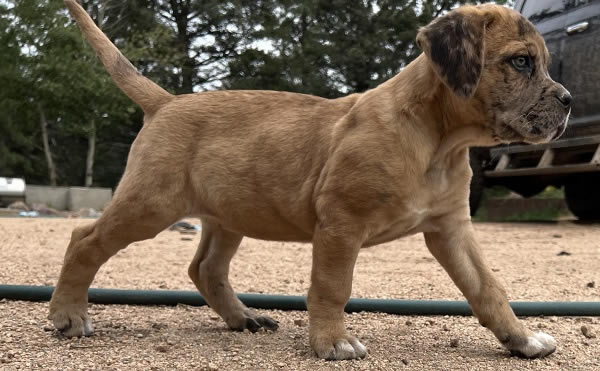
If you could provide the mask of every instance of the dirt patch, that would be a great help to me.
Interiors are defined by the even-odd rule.
[[[62,339],[47,325],[47,304],[4,301],[0,303],[0,369],[175,369],[318,369],[394,370],[399,369],[592,369],[600,367],[599,338],[583,336],[582,325],[591,333],[600,333],[600,320],[596,318],[527,318],[526,322],[532,330],[542,329],[556,337],[559,347],[555,354],[544,360],[525,361],[509,356],[486,329],[480,327],[475,318],[398,316],[369,313],[347,315],[347,324],[369,349],[368,359],[361,361],[326,362],[315,359],[307,344],[307,313],[301,312],[264,311],[281,322],[281,328],[275,333],[231,333],[209,308],[111,306],[91,305],[90,312],[96,328],[96,336],[82,339]],[[589,282],[600,282],[600,228],[569,223],[549,224],[485,224],[475,226],[484,253],[496,274],[506,286],[511,300],[543,300],[598,301],[600,290]],[[360,254],[355,272],[353,297],[409,299],[464,299],[427,250],[420,235],[398,241],[365,249]],[[72,228],[91,220],[45,219],[6,219],[0,219],[0,283],[9,284],[55,285]],[[185,271],[200,239],[199,235],[167,230],[152,240],[136,243],[112,258],[99,272],[93,286],[106,288],[195,290]],[[311,252],[310,245],[259,241],[246,239],[232,263],[230,280],[238,292],[304,295],[308,289]]]

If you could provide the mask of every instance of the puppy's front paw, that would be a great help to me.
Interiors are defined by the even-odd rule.
[[[343,360],[365,358],[367,354],[367,348],[354,337],[349,335],[339,336],[322,336],[316,335],[311,340],[311,346],[319,358],[330,360]]]
[[[525,358],[541,358],[551,354],[556,350],[557,343],[553,337],[543,332],[539,332],[527,337],[525,341],[521,341],[516,344],[510,344],[507,346],[513,355]]]
[[[91,336],[94,332],[92,323],[87,314],[86,309],[73,305],[57,308],[51,308],[50,314],[48,317],[53,323],[56,329],[60,331],[64,336],[69,337]]]

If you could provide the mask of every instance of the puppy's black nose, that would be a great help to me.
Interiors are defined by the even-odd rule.
[[[572,97],[570,93],[568,91],[564,90],[563,91],[559,91],[556,93],[556,97],[560,102],[563,106],[567,107],[567,108],[571,106],[572,101]]]

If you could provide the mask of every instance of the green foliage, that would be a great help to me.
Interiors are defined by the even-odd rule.
[[[526,222],[555,221],[562,217],[570,215],[570,213],[566,207],[562,206],[558,206],[550,202],[546,207],[537,208],[524,212],[515,212],[503,219],[493,221],[512,222]],[[509,189],[501,186],[495,186],[485,189],[481,205],[473,219],[478,222],[485,222],[490,220],[488,212],[487,200],[492,198],[497,199],[504,199],[516,196]],[[544,199],[551,200],[564,199],[564,192],[562,188],[557,188],[553,186],[548,186],[544,191],[531,198],[534,199]]]
[[[261,31],[250,35],[270,46],[270,50],[262,50],[255,46],[245,50],[229,64],[229,76],[223,79],[224,87],[231,89],[241,89],[264,88],[308,93],[328,97],[337,97],[348,93],[361,92],[376,86],[392,77],[421,53],[414,40],[418,29],[438,16],[468,1],[412,0],[308,0],[302,1],[272,0],[273,14],[263,14]]]
[[[329,97],[335,97],[351,92],[364,91],[389,78],[416,56],[414,41],[416,30],[420,24],[414,9],[416,1],[333,0],[329,1],[297,1],[275,0],[275,14],[264,23],[264,28],[256,37],[269,42],[271,50],[263,51],[252,49],[246,51],[229,65],[231,74],[225,81],[226,88],[243,89],[265,83],[269,89],[295,91]]]
[[[540,208],[524,212],[512,214],[501,220],[494,220],[494,222],[541,222],[556,221],[562,218],[570,215],[569,211],[564,208],[553,206]],[[487,210],[483,208],[476,213],[478,214],[472,219],[476,222],[485,222],[489,221]]]
[[[19,176],[28,175],[33,176],[44,173],[44,166],[39,164],[43,159],[43,155],[39,149],[39,145],[31,138],[37,131],[37,122],[35,118],[27,108],[30,103],[27,95],[31,87],[31,79],[27,77],[29,72],[26,65],[26,60],[21,52],[20,35],[12,26],[14,17],[10,9],[6,4],[0,4],[0,56],[0,113],[0,174],[7,176]]]
[[[564,199],[564,192],[563,188],[557,188],[553,186],[548,186],[544,191],[534,197],[536,198],[557,199]]]
[[[100,133],[100,139],[113,136],[112,126],[129,122],[131,113],[136,110],[112,82],[65,12],[62,0],[22,0],[8,2],[1,16],[8,42],[2,45],[2,58],[12,58],[6,63],[2,63],[0,78],[4,87],[1,103],[4,114],[0,126],[8,139],[0,143],[0,150],[9,154],[0,157],[0,170],[3,176],[23,176],[31,183],[47,183],[40,129],[40,108],[47,120],[51,149],[58,165],[59,183],[80,185],[84,178],[88,130],[93,119]],[[115,183],[113,178],[107,181]]]

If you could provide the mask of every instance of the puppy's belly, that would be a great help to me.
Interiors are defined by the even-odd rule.
[[[312,242],[312,234],[309,234],[299,229],[289,227],[289,226],[270,222],[271,228],[257,228],[253,227],[247,228],[237,228],[233,225],[231,229],[247,237],[257,239],[270,241],[293,242]]]
[[[312,232],[315,227],[305,226],[300,226],[301,221],[297,220],[293,221],[286,218],[281,215],[266,208],[255,208],[253,212],[247,212],[239,208],[231,212],[207,213],[201,213],[196,215],[204,221],[221,225],[224,229],[235,232],[250,238],[273,241],[294,242],[310,242],[312,239]]]

